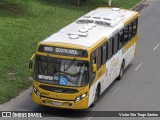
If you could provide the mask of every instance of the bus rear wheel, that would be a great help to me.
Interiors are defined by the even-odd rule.
[[[124,68],[125,62],[123,61],[121,66],[119,76],[118,75],[117,80],[121,80],[123,76],[124,72]]]
[[[94,100],[92,104],[91,103],[91,107],[94,107],[96,104],[98,100],[99,96],[99,87],[97,87],[95,94]]]

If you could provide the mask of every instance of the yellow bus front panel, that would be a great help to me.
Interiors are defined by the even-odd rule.
[[[84,109],[88,108],[88,86],[84,87],[79,87],[77,90],[76,88],[77,92],[78,93],[70,93],[72,94],[63,93],[53,92],[41,89],[39,86],[44,85],[45,85],[35,81],[33,81],[32,99],[32,101],[38,104],[39,104],[52,107],[60,108],[77,109]],[[80,100],[81,101],[76,102],[76,98],[85,94],[86,95],[85,97]],[[55,87],[51,85],[50,85],[46,85],[46,86]]]

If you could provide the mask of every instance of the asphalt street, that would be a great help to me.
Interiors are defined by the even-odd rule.
[[[139,40],[136,58],[132,62],[127,68],[123,77],[122,81],[116,81],[103,93],[95,107],[89,109],[86,111],[160,111],[160,0],[148,0],[147,5],[140,13],[139,26]],[[61,120],[70,119],[75,119],[75,114],[73,115],[74,117],[63,117],[67,114],[71,114],[74,112],[68,112],[61,110],[55,110],[54,108],[50,108],[36,104],[31,101],[31,88],[22,93],[22,94],[4,105],[0,105],[0,111],[34,111],[49,110],[54,112],[48,116],[52,116],[55,118],[41,118],[46,120],[51,119]],[[87,117],[83,117],[83,119],[90,120],[104,119],[115,120],[123,120],[124,118],[99,118],[93,116]],[[141,120],[155,120],[155,119],[159,120],[160,118],[137,118]],[[134,118],[125,118],[125,119],[132,120],[136,118]],[[27,120],[32,118],[23,118]]]

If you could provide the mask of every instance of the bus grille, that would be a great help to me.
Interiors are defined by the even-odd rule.
[[[44,90],[45,90],[53,92],[63,93],[67,93],[71,94],[79,92],[77,89],[63,88],[50,86],[42,85],[39,86],[39,87]]]

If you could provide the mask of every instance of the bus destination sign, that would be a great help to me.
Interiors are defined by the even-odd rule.
[[[85,50],[72,49],[68,48],[64,48],[52,46],[40,45],[38,49],[39,52],[43,52],[51,54],[63,55],[67,56],[71,56],[84,57],[88,57],[87,51]]]

